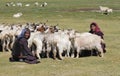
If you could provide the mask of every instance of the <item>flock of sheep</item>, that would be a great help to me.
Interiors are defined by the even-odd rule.
[[[101,13],[106,15],[110,15],[108,14],[112,13],[113,10],[107,7],[99,6],[100,10]],[[20,12],[13,15],[14,18],[18,18],[22,16],[24,14]],[[45,2],[44,5],[45,6],[48,4]]]
[[[20,33],[23,28],[29,28],[31,31],[31,36],[28,41],[28,45],[31,50],[35,56],[36,55],[40,60],[42,58],[40,57],[46,56],[48,58],[50,57],[50,53],[51,53],[53,58],[55,59],[58,58],[62,60],[65,57],[72,57],[72,58],[76,57],[76,58],[80,57],[82,51],[86,50],[91,51],[91,55],[93,50],[96,50],[97,55],[100,55],[98,56],[103,57],[104,54],[103,51],[101,44],[101,43],[105,43],[103,42],[105,41],[98,36],[87,32],[81,33],[77,32],[73,29],[70,29],[62,30],[57,26],[50,26],[46,24],[42,23],[28,23],[24,24],[14,24],[10,25],[6,24],[0,24],[0,39],[1,43],[0,44],[2,47],[2,51],[11,51],[15,40]],[[64,56],[63,54],[64,52]]]
[[[7,2],[6,5],[8,7],[12,7],[10,6],[16,7],[14,6],[23,7],[23,6],[27,7],[31,6],[31,5],[43,7],[47,6],[49,4],[46,2],[41,3],[37,2],[32,3],[34,4],[29,4],[29,3],[22,5],[24,4],[20,2],[14,3],[16,2]],[[99,11],[103,14],[108,15],[114,11],[111,9],[112,8],[101,6],[99,6]],[[17,12],[19,13],[13,14],[14,19],[15,18],[18,18],[22,16],[24,14],[21,12]]]
[[[20,2],[14,3],[16,2],[7,2],[6,5],[7,7],[11,7],[11,6],[15,7],[16,6],[21,7],[25,6],[28,7],[32,5],[33,4],[27,3],[23,5],[24,4]],[[40,3],[38,2],[34,2],[33,5],[36,6],[44,7],[47,6],[47,2]]]
[[[6,5],[8,7],[25,7],[23,6],[28,7],[34,5],[34,6],[39,7],[39,6],[41,7],[45,7],[49,4],[47,2],[39,3],[40,2],[35,2],[32,4],[28,3],[24,4],[20,2],[14,3],[16,2],[7,2]],[[15,18],[18,18],[22,16],[24,14],[21,12],[20,12],[13,14],[14,19]]]

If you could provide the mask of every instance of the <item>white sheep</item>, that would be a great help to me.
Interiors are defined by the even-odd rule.
[[[99,6],[100,10],[104,12],[105,11],[110,8],[107,7]]]
[[[0,34],[1,35],[0,40],[2,41],[2,45],[1,43],[3,49],[2,50],[2,51],[6,51],[6,50],[10,52],[10,51],[12,47],[12,43],[14,40],[14,34],[13,36],[14,32],[12,30],[8,29],[6,29],[2,30],[2,32]]]
[[[44,5],[47,6],[47,2],[44,2]]]
[[[70,43],[69,36],[67,34],[62,31],[63,32],[57,32],[50,34],[46,35],[45,40],[47,41],[47,45],[51,45],[51,49],[53,53],[53,58],[56,59],[57,51],[58,53],[58,55],[61,60],[63,59],[62,53],[65,51],[68,53],[64,55],[68,57],[71,55],[69,55],[71,46],[71,41]]]
[[[27,7],[28,7],[31,5],[29,4],[24,5]]]
[[[18,18],[22,16],[24,14],[20,13],[15,14],[13,16],[14,18]]]
[[[34,49],[32,48],[32,51],[35,52],[36,56],[37,54],[38,59],[41,59],[40,54],[42,51],[42,46],[43,44],[41,39],[40,32],[32,32],[30,37],[28,41],[28,46],[31,47],[32,47],[33,44],[36,46],[36,49]]]
[[[99,6],[100,10],[102,13],[102,14],[106,14],[106,15],[110,13],[112,13],[112,9],[111,9],[107,7]]]
[[[34,5],[37,6],[40,4],[37,2],[35,2]]]
[[[22,7],[22,3],[18,2],[20,3],[16,3],[17,6]]]
[[[99,36],[89,33],[81,33],[79,36],[75,37],[74,42],[74,46],[76,50],[77,53],[76,58],[80,57],[79,56],[79,53],[81,53],[81,50],[91,50],[96,49],[98,52],[99,56],[103,57],[103,50],[101,44],[103,42],[103,38],[102,40]]]
[[[48,5],[47,2],[43,2],[45,3],[41,4],[41,7],[44,7]]]
[[[11,3],[6,3],[6,7],[7,5],[9,8],[10,4]]]

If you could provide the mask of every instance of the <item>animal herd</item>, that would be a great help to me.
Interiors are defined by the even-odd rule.
[[[98,36],[97,35],[86,32],[81,33],[77,32],[75,31],[77,30],[71,29],[62,30],[57,26],[51,26],[47,25],[44,23],[35,23],[17,24],[6,24],[2,23],[4,24],[0,24],[0,44],[2,47],[2,52],[7,51],[11,52],[12,50],[13,45],[16,39],[19,35],[22,29],[25,28],[29,28],[31,31],[31,35],[28,41],[28,47],[30,48],[34,55],[36,55],[40,60],[42,56],[43,57],[47,57],[48,58],[52,56],[55,60],[57,57],[62,60],[65,57],[70,57],[75,58],[73,57],[79,58],[84,50],[90,51],[91,55],[93,54],[93,50],[95,50],[96,54],[103,58],[104,54],[101,44],[101,43],[105,43],[103,42],[105,41]],[[11,6],[15,7],[15,6],[19,7],[23,7],[23,6],[27,7],[31,6],[31,4],[29,3],[24,4],[20,2],[14,3],[16,2],[7,2],[6,5],[7,7],[11,7]],[[107,7],[99,6],[99,9],[102,14],[106,14],[112,13],[113,10],[112,9]],[[47,6],[47,2],[40,3],[38,2],[34,2],[32,5],[37,6],[43,7]],[[14,19],[15,18],[18,18],[22,16],[24,14],[20,12],[19,13],[13,14]]]
[[[25,7],[23,6],[28,7],[33,5],[36,6],[44,7],[48,5],[48,3],[46,2],[40,2],[42,3],[38,2],[28,3],[16,2],[7,2],[5,6],[10,7],[16,7],[14,6],[21,7]]]
[[[39,3],[41,2],[36,2],[29,4],[31,3],[27,3],[15,2],[7,2],[5,6],[8,7],[20,7],[20,8],[33,6],[40,7],[45,7],[49,4],[47,2],[43,2]],[[13,13],[13,18],[18,18],[22,16],[23,15],[22,11],[14,14]]]
[[[103,42],[105,41],[98,36],[87,32],[80,33],[73,29],[65,29],[63,30],[61,29],[57,26],[50,26],[44,23],[35,23],[17,24],[6,24],[2,23],[4,24],[0,24],[0,45],[2,46],[2,50],[3,52],[7,51],[11,52],[12,51],[12,47],[16,38],[18,37],[20,33],[23,28],[29,28],[31,31],[31,35],[28,41],[28,47],[30,48],[34,55],[36,55],[40,60],[43,57],[47,57],[47,58],[51,57],[55,59],[58,58],[62,60],[63,59],[66,57],[77,58],[79,58],[81,54],[84,50],[87,50],[91,52],[92,55],[93,50],[96,50],[97,55],[99,55],[101,57],[105,56],[102,48],[101,43],[105,43]]]
[[[43,3],[37,2],[31,3],[33,4],[28,3],[24,4],[26,3],[16,2],[7,2],[6,5],[8,7],[16,7],[14,6],[21,7],[25,7],[23,6],[28,7],[33,5],[36,6],[45,7],[49,4],[46,2],[41,2]],[[101,12],[103,14],[108,15],[113,12],[113,9],[112,9],[108,7],[103,6],[99,6],[99,12]],[[13,14],[14,19],[15,18],[18,18],[22,16],[24,14],[20,12],[19,12],[15,14]]]

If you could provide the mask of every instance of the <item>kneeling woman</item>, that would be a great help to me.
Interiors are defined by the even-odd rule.
[[[15,41],[14,46],[13,44],[12,54],[12,58],[11,56],[10,61],[20,61],[22,59],[23,59],[22,62],[23,61],[30,64],[35,64],[40,62],[38,61],[37,60],[35,56],[34,57],[31,51],[28,47],[28,41],[27,41],[30,37],[30,30],[28,28],[24,28],[26,29],[23,29],[21,33]]]

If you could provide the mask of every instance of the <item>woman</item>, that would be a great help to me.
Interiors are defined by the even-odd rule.
[[[27,63],[34,64],[39,63],[39,61],[37,61],[36,57],[34,57],[31,51],[28,47],[28,41],[27,41],[30,37],[30,30],[28,28],[24,28],[26,29],[23,29],[21,33],[15,41],[15,42],[13,46],[12,53],[12,58],[11,56],[10,61],[19,61],[22,59],[24,60],[21,60]]]
[[[90,25],[90,29],[89,33],[95,34],[99,36],[103,39],[105,38],[102,36],[104,36],[103,32],[102,32],[97,24],[98,23],[92,22]],[[105,50],[106,46],[105,44],[101,43],[104,53],[106,52],[106,48]]]
[[[102,31],[100,29],[98,25],[94,22],[90,24],[90,29],[89,33],[95,34],[99,36],[103,39],[104,39],[103,36],[104,35]]]

